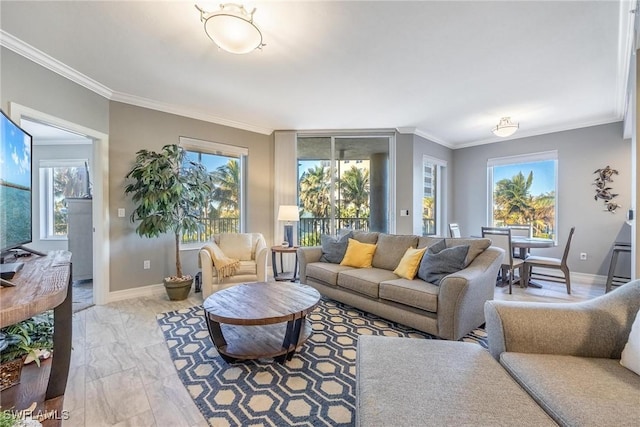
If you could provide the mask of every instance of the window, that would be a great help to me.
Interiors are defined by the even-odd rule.
[[[556,238],[557,220],[557,151],[546,152],[524,155],[489,159],[488,163],[489,203],[489,223],[493,226],[503,226],[517,224],[532,225],[534,237]]]
[[[444,207],[441,201],[444,200],[443,193],[443,188],[441,176],[445,176],[443,172],[447,164],[444,161],[426,156],[423,156],[423,183],[422,206],[422,235],[431,235],[442,234],[441,226],[444,215]]]
[[[88,159],[74,159],[72,160],[46,160],[40,161],[40,172],[41,192],[40,209],[41,239],[66,239],[68,226],[65,198],[79,198],[90,194],[88,178]]]
[[[182,243],[202,243],[210,240],[213,234],[226,233],[238,233],[244,231],[244,174],[248,150],[245,148],[180,137],[180,144],[187,152],[187,159],[204,165],[214,176],[215,188],[207,205],[200,207],[199,212],[201,227],[198,233],[182,235]]]

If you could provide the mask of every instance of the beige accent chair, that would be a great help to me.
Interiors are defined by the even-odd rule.
[[[217,234],[213,236],[213,241],[206,244],[199,252],[198,263],[202,273],[202,294],[204,299],[216,291],[241,283],[252,282],[264,282],[267,278],[267,258],[268,250],[265,239],[261,233],[230,233],[228,234]],[[240,267],[234,276],[219,279],[210,252],[206,249],[206,245],[217,245],[227,257],[240,260]]]
[[[524,267],[526,282],[532,278],[539,278],[544,280],[562,283],[566,284],[567,293],[571,294],[570,275],[570,271],[567,264],[567,260],[570,249],[571,240],[575,231],[575,227],[571,227],[564,251],[562,259],[548,257],[536,256],[530,256],[525,259]],[[538,268],[553,269],[560,269],[564,277],[533,271],[534,267]]]
[[[506,278],[509,288],[509,294],[512,294],[512,284],[515,280],[514,270],[519,268],[520,272],[519,282],[521,287],[525,287],[525,277],[524,260],[518,258],[514,258],[513,254],[513,250],[511,242],[511,228],[482,227],[482,237],[491,239],[491,245],[502,249],[506,252],[505,253],[501,268],[502,273],[501,274],[503,282]]]

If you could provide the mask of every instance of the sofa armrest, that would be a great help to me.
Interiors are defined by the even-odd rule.
[[[510,352],[550,354],[619,359],[630,332],[631,326],[640,308],[640,281],[634,281],[620,287],[614,291],[591,300],[577,303],[551,303],[496,301],[487,301],[485,305],[485,314],[490,352],[497,360],[502,352]]]
[[[209,250],[206,249],[207,246],[217,246],[215,242],[211,241],[203,246],[199,251],[198,258],[198,263],[202,273],[201,283],[202,289],[202,294],[205,299],[213,292],[213,286],[214,280],[217,280],[217,275],[211,255]]]
[[[501,248],[489,247],[475,258],[466,268],[443,278],[439,286],[438,301],[438,330],[441,337],[452,340],[458,340],[472,329],[484,323],[484,302],[493,298],[497,274],[501,264],[504,252]]]
[[[306,266],[307,264],[320,261],[322,254],[322,250],[321,246],[315,246],[311,247],[301,247],[297,249],[297,253],[299,266],[299,277],[300,283],[306,284]]]

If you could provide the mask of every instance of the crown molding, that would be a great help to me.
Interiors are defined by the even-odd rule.
[[[399,133],[404,134],[412,134],[421,137],[430,141],[451,149],[455,149],[456,147],[455,145],[448,142],[424,131],[415,127],[397,127],[396,129]]]
[[[0,45],[37,64],[110,100],[129,104],[213,123],[263,134],[270,135],[274,130],[213,116],[207,113],[187,107],[168,104],[115,91],[92,79],[5,31],[0,28]]]
[[[172,114],[235,128],[261,134],[270,135],[275,130],[222,118],[211,115],[203,111],[194,109],[188,107],[161,102],[120,92],[114,92],[110,99],[113,101],[141,107]]]
[[[604,119],[573,123],[559,126],[555,126],[528,131],[521,131],[521,129],[512,136],[504,138],[498,137],[494,137],[482,140],[454,145],[454,149],[458,149],[512,140],[516,140],[536,136],[572,130],[607,124],[623,121],[622,119],[614,115]]]
[[[615,104],[614,102],[615,114],[620,118],[624,118],[629,107],[628,102],[629,97],[630,79],[631,61],[633,57],[634,35],[634,25],[637,11],[633,8],[638,4],[634,1],[620,1],[619,18],[618,49],[618,57],[616,83]]]
[[[112,96],[113,91],[107,87],[81,73],[43,52],[1,29],[0,30],[0,45],[50,70],[108,99]]]

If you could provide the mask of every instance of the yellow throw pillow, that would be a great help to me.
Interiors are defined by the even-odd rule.
[[[376,248],[376,244],[366,244],[350,238],[348,241],[348,245],[343,259],[339,265],[363,268],[372,268],[372,261]]]
[[[413,280],[417,274],[421,261],[422,257],[425,252],[427,248],[417,249],[412,248],[408,248],[402,258],[396,269],[394,271],[395,274],[401,277],[405,278],[409,280]]]

